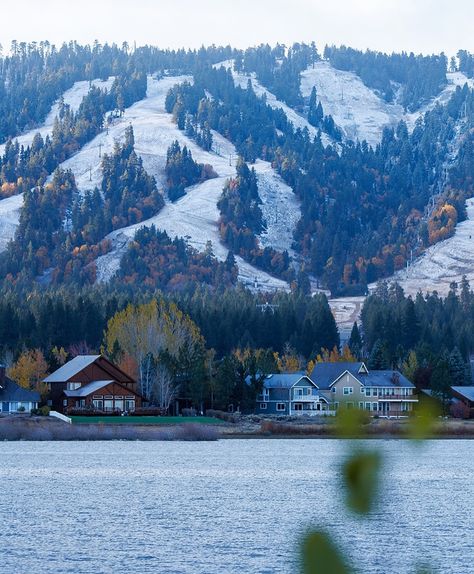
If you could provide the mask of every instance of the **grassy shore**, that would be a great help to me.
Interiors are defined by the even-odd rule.
[[[219,439],[256,438],[339,438],[333,419],[307,420],[286,420],[264,419],[254,416],[239,417],[233,422],[225,422],[207,417],[135,417],[105,417],[101,420],[93,421],[91,417],[77,417],[85,420],[75,420],[72,425],[50,417],[41,417],[25,415],[0,416],[0,440],[36,440],[40,441],[69,440],[149,440],[153,441],[186,440],[206,441]],[[403,439],[409,436],[409,420],[374,419],[363,426],[360,435],[352,438],[380,438]],[[438,439],[474,439],[474,420],[438,419],[429,438]],[[150,419],[143,423],[142,418]]]
[[[206,417],[162,416],[71,416],[73,424],[102,424],[141,425],[167,425],[190,424],[222,425],[224,421],[211,417]]]

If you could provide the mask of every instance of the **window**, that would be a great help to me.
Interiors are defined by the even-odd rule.
[[[353,393],[353,387],[344,387],[343,389],[343,393],[344,395],[348,395]]]
[[[366,402],[365,405],[365,409],[369,411],[371,410],[371,404],[370,402]]]
[[[93,399],[93,404],[95,409],[98,410],[103,410],[103,400],[99,399]]]
[[[104,411],[109,412],[113,411],[114,406],[113,404],[113,400],[107,399],[108,400],[104,400]]]
[[[128,412],[133,412],[135,409],[135,399],[133,398],[127,398],[125,401],[125,410]],[[265,404],[265,409],[266,407],[266,402]]]
[[[339,402],[334,402],[334,410],[337,410],[339,406]]]
[[[378,395],[378,391],[377,388],[373,388],[372,391],[372,396],[375,397]]]
[[[67,385],[67,390],[75,390],[81,387],[81,383],[75,382],[68,382]]]
[[[303,405],[300,403],[296,403],[294,406],[294,410],[297,411],[302,411],[303,409]]]
[[[331,390],[333,390],[331,391],[335,393],[336,391],[336,387],[334,385]]]
[[[286,410],[286,406],[285,403],[277,403],[276,408],[277,411],[284,411]]]
[[[360,393],[363,394],[365,393],[365,389],[364,387],[360,387]]]
[[[364,409],[364,404],[363,402],[359,402],[359,409],[362,410]]]
[[[374,402],[373,404],[372,402],[372,409],[373,411],[377,411],[378,409],[378,403]]]
[[[371,395],[371,390],[370,388],[366,388],[365,391],[365,395],[368,397],[372,396]]]
[[[260,403],[260,409],[262,410],[266,410],[267,408],[267,403],[263,402],[265,403]]]

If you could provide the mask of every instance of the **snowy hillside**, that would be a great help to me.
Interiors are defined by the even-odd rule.
[[[23,204],[23,195],[16,195],[0,201],[0,252],[5,250],[9,241],[13,238],[19,223],[20,211]]]
[[[192,78],[184,76],[163,78],[158,80],[150,76],[148,80],[147,97],[126,110],[124,116],[114,122],[107,132],[103,132],[76,154],[64,163],[61,167],[73,170],[80,191],[90,190],[101,184],[101,154],[111,152],[115,141],[123,139],[125,130],[129,125],[133,125],[136,153],[142,157],[145,169],[156,178],[159,188],[163,186],[167,149],[175,139],[190,149],[196,161],[211,164],[220,177],[189,188],[186,195],[174,204],[168,203],[158,215],[140,224],[117,230],[109,235],[114,250],[97,260],[99,281],[108,281],[118,269],[121,257],[137,228],[154,224],[172,236],[184,237],[188,242],[199,250],[203,250],[208,240],[212,241],[214,252],[219,259],[225,259],[228,251],[220,242],[217,225],[219,214],[216,205],[227,178],[235,174],[236,151],[233,145],[218,134],[213,134],[220,155],[204,151],[178,129],[165,109],[165,98],[168,91],[173,85]],[[273,243],[273,238],[287,249],[291,243],[292,225],[297,219],[298,207],[291,191],[266,162],[258,162],[256,167],[264,194],[280,194],[283,199],[282,211],[291,214],[284,225],[279,221],[275,232],[271,216],[266,236],[262,240],[265,245]],[[287,284],[257,269],[238,258],[239,274],[242,281],[254,285],[256,277],[258,283],[266,288],[286,288]]]
[[[23,196],[22,194],[6,199],[0,200],[0,252],[4,251],[9,241],[13,238],[19,222],[20,209],[23,203]],[[16,138],[20,145],[27,146],[31,144],[36,134],[39,133],[44,137],[52,132],[54,121],[58,114],[59,110],[59,102],[55,102],[45,120],[44,124],[38,128],[28,131]],[[90,85],[88,81],[75,82],[74,86],[63,94],[64,103],[70,106],[73,111],[78,109],[84,96],[88,93]],[[114,81],[114,77],[110,77],[106,82],[98,79],[91,81],[92,84],[102,89],[110,89]],[[4,154],[5,144],[0,145],[0,155]]]
[[[306,118],[300,115],[294,110],[276,97],[273,93],[268,90],[259,83],[254,73],[247,75],[236,72],[233,68],[234,60],[228,60],[215,65],[216,69],[221,66],[231,70],[235,84],[246,89],[249,79],[251,80],[253,89],[257,96],[261,96],[265,95],[267,104],[274,109],[281,109],[285,114],[288,120],[293,124],[295,128],[303,129],[307,129],[312,139],[317,135],[318,130],[308,122]],[[334,141],[322,132],[321,139],[324,145],[329,145]]]
[[[72,111],[76,111],[79,107],[84,97],[88,94],[91,84],[101,89],[105,89],[110,90],[115,78],[111,76],[109,79],[104,81],[99,79],[92,80],[92,82],[86,81],[81,81],[77,82],[68,90],[63,95],[63,99],[65,104],[70,106]],[[53,104],[42,126],[28,131],[13,139],[18,140],[19,144],[26,147],[32,143],[34,137],[38,132],[44,138],[51,133],[54,125],[54,121],[59,112],[59,100]],[[0,146],[0,155],[4,154],[5,143]]]
[[[301,92],[304,97],[309,98],[312,88],[316,87],[317,97],[323,106],[324,114],[332,116],[335,122],[342,130],[346,138],[354,140],[365,140],[374,147],[380,140],[384,126],[395,124],[403,117],[403,110],[401,106],[388,104],[367,87],[355,73],[338,70],[325,61],[319,61],[303,72],[301,76]]]
[[[407,269],[397,272],[393,278],[398,281],[407,293],[415,294],[420,290],[425,292],[437,290],[441,294],[446,295],[449,290],[449,286],[452,281],[459,282],[464,274],[474,285],[474,199],[468,199],[467,204],[468,219],[457,225],[454,236],[432,246],[412,265]]]

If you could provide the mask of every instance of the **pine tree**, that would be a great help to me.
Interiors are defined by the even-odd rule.
[[[389,364],[387,356],[387,352],[385,346],[379,338],[375,343],[373,347],[369,358],[368,365],[369,369],[376,370],[383,370],[389,368]]]
[[[362,340],[358,326],[356,321],[354,322],[348,343],[348,346],[353,355],[359,359],[361,358],[363,343],[362,345]]]

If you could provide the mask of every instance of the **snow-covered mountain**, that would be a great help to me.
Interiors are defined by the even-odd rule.
[[[192,80],[192,76],[167,76],[160,78],[149,76],[146,97],[125,110],[124,114],[60,167],[73,170],[79,190],[84,192],[100,185],[102,155],[112,151],[115,141],[120,141],[129,125],[133,125],[136,152],[142,157],[145,169],[157,179],[159,189],[163,188],[167,149],[175,139],[190,149],[196,161],[212,165],[218,177],[186,189],[186,195],[174,203],[168,202],[160,213],[139,224],[116,230],[108,236],[113,249],[97,260],[98,281],[108,281],[118,269],[121,257],[138,227],[154,225],[171,235],[183,237],[192,245],[201,251],[210,240],[215,254],[222,261],[229,251],[221,242],[217,225],[219,214],[216,205],[227,179],[234,175],[237,153],[233,144],[218,133],[213,132],[214,148],[211,152],[204,151],[179,130],[165,109],[166,94],[174,84]],[[325,114],[330,114],[346,139],[365,140],[374,147],[379,142],[384,126],[393,126],[403,118],[411,129],[421,115],[438,104],[445,105],[456,87],[467,83],[473,88],[474,82],[460,72],[448,73],[448,85],[430,102],[415,113],[406,113],[399,104],[388,104],[374,91],[367,87],[355,73],[337,70],[326,61],[317,61],[301,74],[301,94],[308,99],[314,85]],[[469,220],[459,225],[455,236],[431,248],[406,271],[399,272],[395,277],[411,292],[419,288],[444,290],[452,280],[459,280],[463,273],[474,277],[474,262],[470,255],[471,238],[474,234],[474,203],[469,202]],[[258,160],[255,165],[262,211],[266,227],[259,239],[262,246],[292,252],[293,233],[300,216],[300,206],[292,190],[275,171],[269,163]],[[215,65],[231,69],[235,83],[246,89],[250,78],[254,93],[265,98],[270,107],[281,109],[296,128],[306,129],[313,138],[318,132],[305,117],[288,106],[257,81],[255,74],[247,75],[235,72],[232,59]],[[15,196],[0,201],[0,250],[4,250],[18,225],[22,196]],[[286,284],[237,257],[240,279],[247,284],[267,289],[288,288]],[[41,127],[21,135],[17,140],[23,145],[29,145],[38,131],[44,136],[51,132],[59,107],[58,101],[53,107]],[[62,96],[65,103],[76,110],[89,88],[90,82],[78,82]],[[349,299],[346,307],[336,306],[339,314],[353,317],[361,302]],[[93,84],[102,88],[110,88],[113,77],[107,81],[93,80]],[[323,132],[323,144],[335,143]]]

